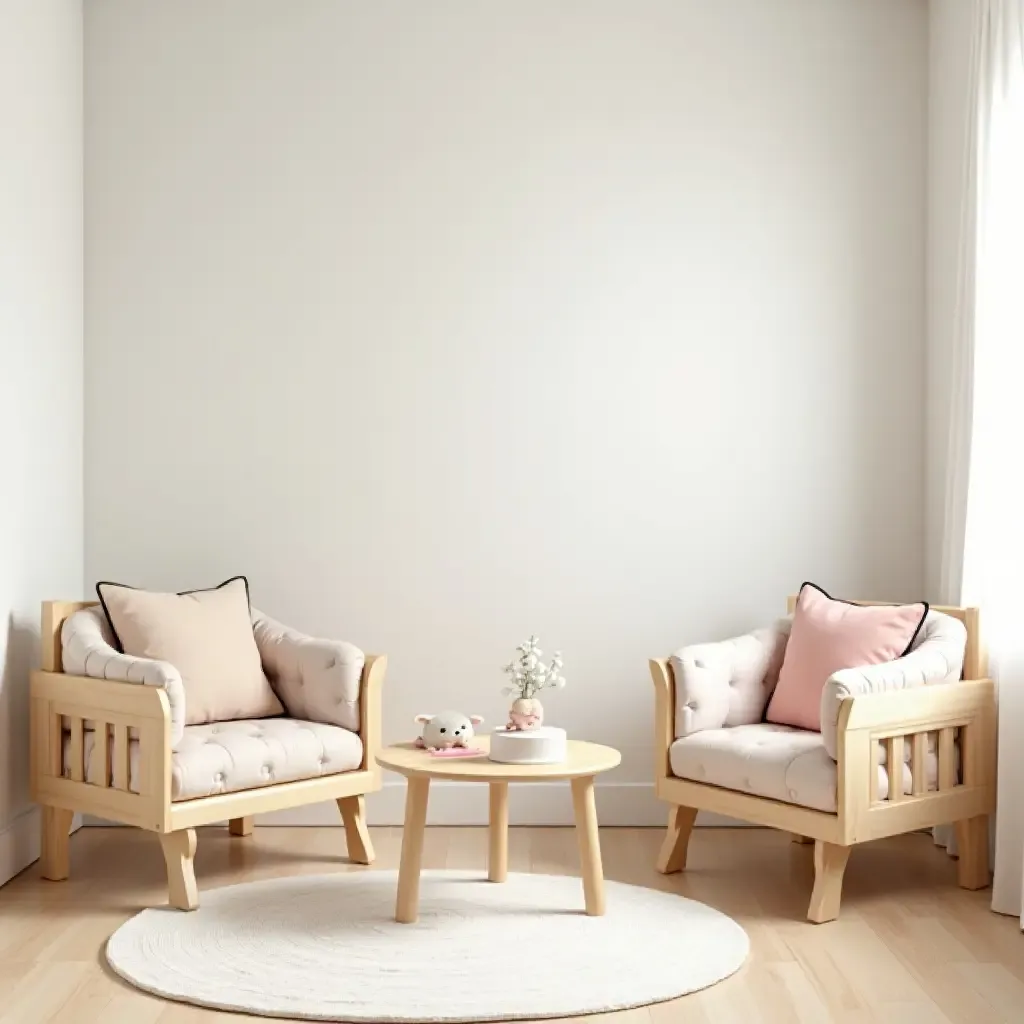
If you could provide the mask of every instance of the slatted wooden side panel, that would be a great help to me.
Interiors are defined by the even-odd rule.
[[[883,801],[873,792],[871,800],[872,805],[896,804],[927,796],[929,793],[950,791],[961,785],[973,785],[969,777],[970,728],[947,727],[936,731],[923,731],[900,735],[886,736],[879,740],[884,746],[886,767],[889,783],[889,792]],[[912,783],[912,793],[904,793],[903,771],[908,743],[910,750],[910,771]],[[929,778],[929,750],[936,752],[938,764],[936,781]],[[964,769],[959,772],[957,760],[958,743]]]
[[[31,678],[32,735],[31,790],[36,801],[45,806],[70,810],[156,831],[168,831],[170,812],[171,745],[170,738],[170,706],[166,693],[160,688],[38,671]]]
[[[130,784],[130,741],[129,727],[122,723],[111,723],[91,718],[87,721],[90,727],[86,730],[86,719],[66,712],[63,716],[54,714],[58,729],[53,739],[59,761],[55,766],[55,775],[102,789],[110,788],[128,792]],[[66,723],[66,733],[58,728],[62,716]]]

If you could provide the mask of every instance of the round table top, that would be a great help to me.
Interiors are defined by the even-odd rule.
[[[560,763],[527,765],[498,763],[488,759],[487,754],[489,748],[490,736],[475,736],[471,746],[482,749],[484,753],[475,757],[436,757],[410,743],[386,747],[376,754],[376,760],[381,766],[406,776],[453,779],[484,782],[513,781],[520,782],[561,780],[593,775],[617,767],[621,760],[620,752],[611,747],[573,739],[567,742],[567,758]]]

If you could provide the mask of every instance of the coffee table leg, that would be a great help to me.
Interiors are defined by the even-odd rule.
[[[409,777],[407,783],[407,793],[395,916],[398,923],[414,923],[418,916],[419,883],[429,789],[429,778]]]
[[[492,782],[489,786],[489,842],[488,879],[493,882],[504,882],[507,878],[508,850],[508,782]]]
[[[580,854],[586,913],[591,916],[602,916],[605,911],[604,881],[594,794],[594,777],[590,776],[571,779],[576,831]]]

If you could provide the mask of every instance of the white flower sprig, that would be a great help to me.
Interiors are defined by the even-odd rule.
[[[533,636],[516,648],[517,656],[502,669],[510,678],[511,685],[505,687],[502,691],[504,695],[514,695],[522,700],[534,697],[542,689],[555,687],[560,688],[565,687],[566,679],[560,674],[563,663],[561,652],[555,652],[549,665],[545,665],[541,660],[542,651],[539,647],[539,637]]]

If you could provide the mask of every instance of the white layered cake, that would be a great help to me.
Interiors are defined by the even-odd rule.
[[[507,764],[552,764],[564,761],[567,755],[567,735],[564,729],[548,726],[542,726],[532,730],[512,731],[501,728],[492,731],[489,758],[494,761]]]

